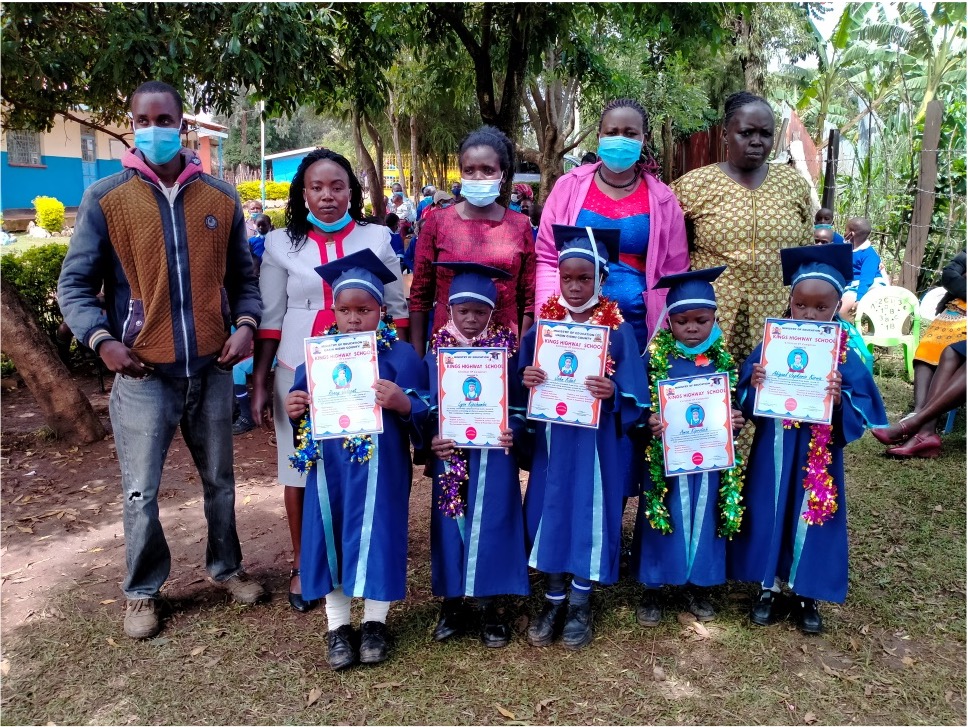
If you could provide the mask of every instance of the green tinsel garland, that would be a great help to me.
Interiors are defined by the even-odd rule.
[[[686,354],[676,347],[676,342],[669,329],[661,329],[649,346],[649,372],[651,405],[654,412],[658,412],[658,381],[668,378],[671,367],[670,360],[674,356],[704,365],[703,359],[714,365],[719,373],[727,373],[729,380],[730,390],[734,395],[738,377],[734,361],[721,336],[706,352],[699,354]],[[665,501],[668,490],[664,473],[664,457],[661,438],[654,438],[646,449],[645,455],[653,488],[642,492],[645,514],[651,526],[664,534],[670,534],[672,530],[669,511]],[[745,506],[741,506],[743,479],[743,461],[737,452],[734,467],[720,472],[719,502],[721,519],[719,536],[730,538],[739,531]]]

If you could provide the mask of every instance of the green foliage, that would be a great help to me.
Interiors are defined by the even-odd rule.
[[[66,244],[54,243],[35,247],[18,254],[11,254],[0,257],[0,273],[5,283],[14,285],[30,310],[45,331],[53,340],[57,329],[62,319],[56,300],[56,290],[62,264],[68,248]]]
[[[254,180],[240,183],[236,186],[240,199],[244,203],[252,200],[261,199],[261,180]],[[289,198],[290,182],[278,182],[270,180],[266,182],[266,199],[279,200],[284,200]]]
[[[274,228],[279,229],[286,227],[285,218],[285,208],[274,208],[265,210],[264,212],[270,219]]]
[[[0,73],[3,98],[3,124],[8,127],[51,130],[56,116],[83,105],[91,110],[94,124],[125,124],[126,95],[149,78],[165,81],[186,92],[188,106],[228,113],[238,89],[253,87],[257,98],[265,98],[268,114],[293,113],[310,89],[328,89],[342,85],[334,60],[337,38],[333,27],[337,11],[315,3],[248,3],[232,4],[177,2],[111,3],[11,3],[4,3],[0,36],[0,53],[5,58]]]
[[[64,227],[65,215],[65,205],[55,198],[46,196],[38,196],[31,201],[36,211],[35,221],[37,225],[46,230],[52,234],[59,234]]]

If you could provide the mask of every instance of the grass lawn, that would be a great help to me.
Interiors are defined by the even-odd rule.
[[[69,244],[70,237],[63,236],[55,236],[48,238],[38,238],[26,236],[26,233],[14,233],[16,241],[6,245],[0,246],[0,255],[5,255],[13,253],[21,253],[28,249],[55,243],[64,244]]]
[[[965,724],[965,465],[965,430],[962,422],[945,440],[944,456],[936,460],[892,461],[882,456],[883,447],[868,435],[846,450],[851,539],[850,591],[845,605],[824,604],[825,634],[806,638],[787,621],[768,628],[752,627],[747,618],[751,587],[735,583],[715,590],[718,618],[704,627],[686,618],[681,605],[669,609],[660,628],[639,628],[633,614],[641,589],[627,580],[595,592],[595,642],[579,653],[529,647],[521,636],[528,615],[540,607],[539,595],[507,604],[519,634],[506,649],[487,650],[472,636],[437,645],[429,638],[439,603],[430,596],[426,514],[430,496],[425,485],[415,483],[411,520],[410,598],[392,607],[389,624],[397,641],[387,664],[335,674],[326,669],[325,620],[320,609],[306,617],[293,615],[282,597],[265,606],[248,609],[213,600],[175,599],[164,632],[152,641],[134,643],[121,634],[118,606],[97,608],[80,579],[44,609],[49,617],[30,620],[7,635],[3,644],[2,723],[151,724]],[[878,378],[892,422],[910,408],[911,387],[889,369]]]

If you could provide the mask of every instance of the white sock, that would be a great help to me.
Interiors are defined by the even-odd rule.
[[[375,621],[385,623],[386,621],[391,602],[387,601],[381,601],[370,599],[364,599],[364,609],[363,622]]]
[[[342,588],[338,587],[325,597],[325,607],[327,618],[329,631],[335,630],[342,626],[351,624],[350,606],[351,608],[351,597],[345,595]]]

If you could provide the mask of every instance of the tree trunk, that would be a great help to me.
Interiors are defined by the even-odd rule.
[[[382,220],[385,216],[386,204],[383,189],[382,181],[378,173],[372,157],[363,142],[361,127],[362,122],[359,111],[354,107],[352,111],[352,131],[359,164],[364,168],[368,181],[370,201],[373,208],[373,214]]]
[[[673,120],[671,116],[665,119],[661,130],[663,147],[662,160],[662,169],[663,181],[667,184],[672,181],[674,177],[675,155],[675,151],[673,131]]]
[[[391,125],[392,141],[394,149],[395,161],[399,176],[399,181],[405,190],[408,186],[404,179],[404,172],[399,129],[399,117],[397,111],[393,94],[391,92],[390,97],[389,115]]]
[[[938,173],[938,149],[943,111],[940,101],[934,100],[927,105],[925,117],[920,157],[920,167],[917,185],[917,190],[900,279],[900,285],[915,293],[920,269],[923,260],[932,219],[935,199],[935,189]]]
[[[411,167],[413,195],[413,199],[419,199],[421,196],[422,188],[418,188],[418,184],[423,186],[427,184],[427,180],[421,175],[418,157],[417,119],[415,115],[411,114],[409,119],[410,135]]]
[[[16,289],[6,281],[0,281],[0,309],[4,325],[3,352],[10,357],[44,415],[48,425],[59,437],[73,444],[88,444],[103,439],[106,432],[88,399],[72,380],[69,371],[59,358],[50,340],[34,319]]]

